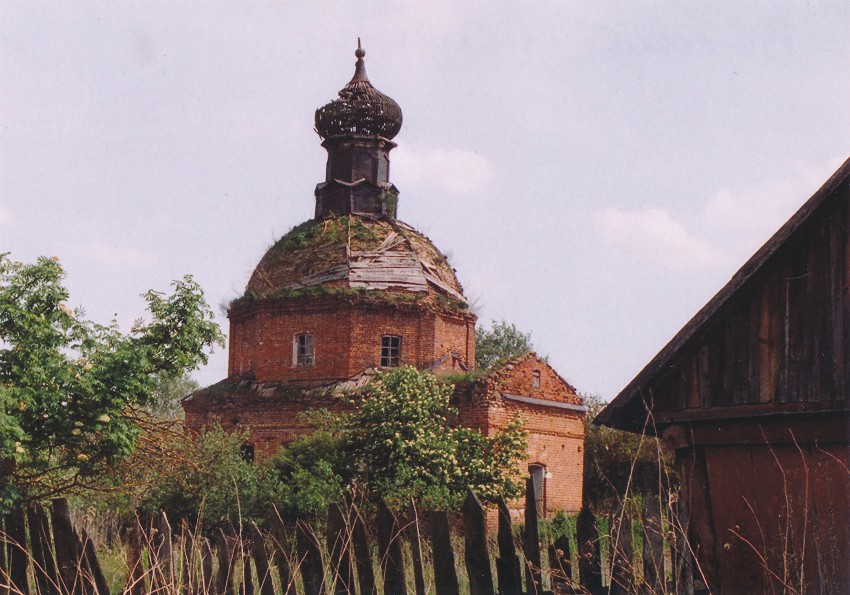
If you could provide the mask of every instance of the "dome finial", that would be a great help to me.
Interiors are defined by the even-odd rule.
[[[355,55],[357,58],[354,75],[349,84],[360,82],[369,82],[366,74],[364,58],[366,53],[361,46],[360,38],[358,36],[358,46]]]

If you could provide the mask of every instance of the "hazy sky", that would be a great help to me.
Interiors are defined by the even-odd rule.
[[[45,2],[3,0],[0,7],[0,248],[18,261],[57,255],[67,270],[72,302],[103,323],[116,314],[125,327],[142,312],[141,292],[193,273],[217,309],[239,295],[265,249],[292,226],[313,216],[315,184],[324,178],[325,154],[313,129],[313,110],[329,101],[353,74],[355,39],[362,38],[370,81],[401,104],[405,119],[392,160],[391,179],[400,190],[399,217],[427,234],[449,256],[482,322],[503,318],[530,332],[537,348],[578,389],[612,398],[850,154],[850,2],[739,2],[444,2]],[[219,352],[197,376],[206,385],[226,376],[226,351]]]

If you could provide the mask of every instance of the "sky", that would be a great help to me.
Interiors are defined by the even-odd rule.
[[[261,2],[83,1],[66,3],[5,0],[0,5],[0,251],[21,262],[56,255],[65,268],[71,301],[100,323],[116,317],[124,329],[145,312],[141,294],[190,273],[200,282],[226,331],[226,303],[241,294],[255,265],[274,240],[313,215],[315,185],[324,178],[325,153],[313,128],[313,111],[331,100],[353,75],[357,38],[361,37],[371,83],[400,103],[405,119],[392,159],[391,179],[400,190],[399,217],[429,236],[450,259],[481,323],[503,319],[530,333],[537,351],[580,391],[613,398],[850,154],[850,3],[805,1],[653,2],[609,1],[461,2]],[[204,385],[227,376],[226,350],[219,349],[195,376]]]

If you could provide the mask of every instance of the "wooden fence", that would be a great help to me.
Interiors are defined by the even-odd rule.
[[[596,519],[586,509],[577,516],[575,535],[561,536],[541,547],[540,528],[532,489],[529,481],[523,529],[515,532],[505,501],[498,502],[498,524],[494,545],[486,529],[486,510],[470,491],[464,504],[461,519],[451,519],[447,512],[419,512],[413,502],[398,515],[380,502],[373,517],[365,514],[357,505],[331,506],[325,528],[301,521],[290,526],[276,520],[261,527],[252,523],[205,538],[197,527],[172,527],[164,512],[130,527],[122,536],[127,572],[122,593],[133,595],[150,593],[200,595],[327,595],[413,595],[436,594],[509,595],[556,593],[643,593],[694,592],[688,557],[669,545],[683,542],[682,533],[662,519],[659,507],[646,506],[642,514],[641,551],[636,557],[633,545],[632,519],[626,515],[609,517],[607,534],[600,537]],[[49,512],[42,507],[17,508],[3,520],[5,533],[0,532],[0,595],[106,595],[111,592],[91,539],[83,528],[74,528],[66,499],[53,500]],[[463,555],[455,559],[455,549],[461,542]]]

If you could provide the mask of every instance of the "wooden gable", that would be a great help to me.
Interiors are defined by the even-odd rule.
[[[850,244],[847,237],[850,220],[850,158],[744,266],[599,415],[595,422],[630,431],[642,431],[649,410],[653,415],[653,425],[663,426],[676,421],[746,417],[802,412],[847,411],[849,407],[847,390],[850,380],[847,345],[850,341]]]

